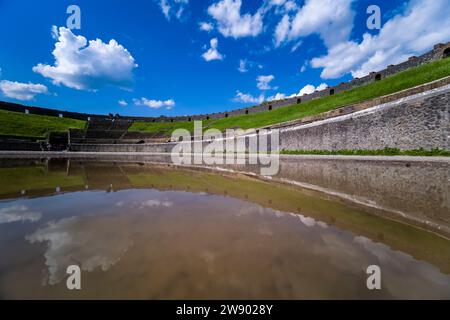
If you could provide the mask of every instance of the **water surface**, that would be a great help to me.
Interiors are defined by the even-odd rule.
[[[0,297],[16,299],[89,298],[194,299],[210,298],[245,299],[349,298],[354,299],[405,298],[450,298],[450,242],[437,234],[375,215],[373,209],[343,201],[338,198],[302,188],[266,182],[246,176],[189,169],[176,169],[162,165],[54,160],[9,161],[3,161],[0,170],[0,273]],[[66,268],[74,263],[82,268],[82,290],[74,292],[66,289]],[[366,286],[366,267],[375,264],[382,269],[382,291],[369,291]]]

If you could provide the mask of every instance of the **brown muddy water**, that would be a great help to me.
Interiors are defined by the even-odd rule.
[[[372,169],[386,174],[373,176],[386,185],[387,192],[367,178],[369,171],[361,165],[344,168],[339,164],[316,163],[304,167],[282,163],[279,177],[297,181],[297,185],[262,180],[248,175],[190,168],[175,168],[162,163],[105,162],[58,159],[0,160],[0,299],[94,299],[98,298],[179,299],[347,299],[450,298],[450,242],[444,235],[391,218],[397,212],[425,218],[445,227],[449,217],[444,195],[439,196],[440,190],[447,190],[445,183],[433,189],[426,183],[437,184],[436,179],[421,182],[430,192],[419,192],[415,199],[410,184],[398,180],[395,187],[389,185],[393,175],[406,166]],[[66,288],[67,268],[70,264],[81,267],[81,290],[71,291]],[[367,277],[366,268],[377,264],[381,270],[381,290],[368,290],[366,283]],[[408,171],[412,182],[418,180],[413,171]],[[366,199],[369,206],[354,199]],[[335,191],[327,194],[321,189],[331,189]],[[356,186],[352,192],[350,187],[352,181]],[[410,204],[403,197],[410,197]]]

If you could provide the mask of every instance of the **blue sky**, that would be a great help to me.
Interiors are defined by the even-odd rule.
[[[201,0],[79,1],[48,1],[0,0],[0,100],[80,112],[151,116],[207,113],[232,109],[257,104],[263,100],[301,94],[336,84],[401,61],[412,55],[418,55],[431,49],[434,43],[450,41],[450,8],[448,0],[392,0],[388,1],[320,0],[295,1],[291,0]],[[381,8],[382,21],[381,30],[369,30],[365,22],[369,16],[366,11],[369,5],[377,5]],[[67,6],[75,4],[81,8],[81,30],[66,29]]]

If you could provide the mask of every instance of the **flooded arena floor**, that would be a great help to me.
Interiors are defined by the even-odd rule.
[[[237,172],[175,167],[160,161],[148,163],[58,159],[2,159],[0,166],[0,299],[96,299],[100,298],[177,299],[349,299],[450,298],[450,242],[446,234],[450,219],[448,195],[449,187],[448,167],[393,164],[389,166],[366,163],[306,162],[282,161],[279,174],[272,182],[250,175],[252,168],[233,168]],[[73,291],[66,289],[67,268],[72,265],[80,266],[82,289]],[[378,265],[381,271],[381,290],[368,290],[367,285],[367,266]]]

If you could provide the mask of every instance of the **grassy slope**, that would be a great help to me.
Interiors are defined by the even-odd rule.
[[[297,105],[289,106],[266,112],[248,115],[236,116],[228,118],[215,120],[203,121],[204,128],[215,128],[221,130],[238,127],[244,129],[255,128],[297,119],[318,114],[351,104],[386,95],[439,79],[450,75],[450,59],[436,61],[402,72],[366,86],[360,87],[331,96],[310,101]],[[178,128],[183,128],[193,131],[193,123],[187,122],[165,123],[160,123],[156,124],[150,123],[136,122],[130,129],[130,131],[139,131],[153,133],[157,132],[171,134],[169,133]]]
[[[0,110],[0,134],[5,135],[27,136],[34,137],[44,137],[51,131],[63,132],[66,131],[70,128],[76,128],[80,129],[85,127],[85,121],[71,119],[37,115],[12,112]]]

